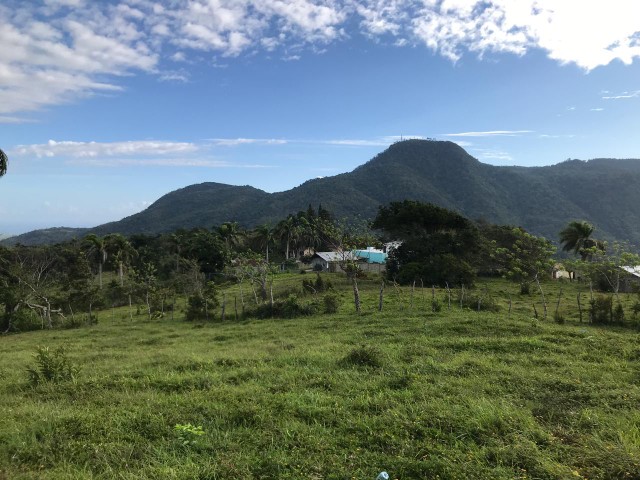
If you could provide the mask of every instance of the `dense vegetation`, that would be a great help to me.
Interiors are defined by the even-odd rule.
[[[445,208],[453,209],[474,220],[482,219],[497,224],[518,225],[533,233],[555,241],[560,231],[570,219],[585,219],[598,226],[602,240],[625,240],[640,244],[640,210],[634,207],[640,204],[640,161],[604,159],[586,161],[572,160],[552,166],[531,168],[517,167],[498,167],[480,163],[455,143],[421,140],[407,140],[393,145],[370,161],[349,173],[309,181],[289,191],[271,194],[246,186],[233,186],[211,183],[190,186],[167,194],[144,211],[121,220],[93,228],[91,232],[101,235],[120,233],[128,235],[166,233],[181,228],[209,227],[233,219],[245,228],[252,228],[260,224],[276,222],[287,214],[306,207],[310,199],[320,203],[340,217],[373,219],[380,205],[407,199],[432,203]],[[61,241],[86,234],[86,230],[48,232],[43,237],[37,232],[14,238],[10,241],[30,244]]]

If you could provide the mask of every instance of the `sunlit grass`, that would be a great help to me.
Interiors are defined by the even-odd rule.
[[[446,290],[435,290],[444,307],[438,314],[430,311],[432,288],[412,288],[386,286],[384,311],[378,312],[379,280],[361,280],[363,314],[354,315],[351,290],[345,279],[331,278],[342,300],[339,313],[291,319],[234,320],[233,300],[240,301],[237,285],[227,289],[227,322],[191,323],[182,321],[182,306],[171,320],[146,321],[143,314],[130,321],[127,307],[99,313],[98,325],[71,330],[41,331],[5,337],[0,340],[0,478],[66,479],[71,478],[177,479],[282,478],[374,479],[379,471],[386,470],[395,478],[550,478],[640,478],[640,338],[635,328],[604,328],[578,323],[576,298],[580,285],[564,284],[560,310],[568,321],[561,326],[552,321],[560,284],[544,284],[551,310],[547,321],[533,319],[533,301],[542,315],[539,295],[520,297],[515,286],[498,279],[488,282],[486,291],[502,308],[496,313],[461,310],[453,297],[450,311]],[[54,348],[64,344],[72,361],[82,368],[75,381],[28,387],[26,370],[38,345]],[[184,445],[175,431],[175,424],[201,426],[205,433],[194,444]],[[275,296],[298,289],[303,275],[278,276],[273,286]],[[590,292],[582,286],[585,309]],[[508,297],[512,297],[512,312],[508,315]],[[244,300],[253,302],[245,287]],[[482,282],[473,294],[483,293]]]

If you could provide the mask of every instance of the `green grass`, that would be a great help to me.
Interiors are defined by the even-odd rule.
[[[195,323],[167,319],[146,321],[142,315],[130,322],[127,308],[101,312],[98,325],[76,329],[32,332],[0,338],[0,478],[65,479],[87,478],[212,479],[250,478],[374,479],[381,469],[400,479],[568,479],[640,479],[640,336],[635,328],[603,327],[577,324],[576,285],[564,283],[561,309],[568,322],[560,326],[551,320],[560,285],[544,285],[552,305],[548,322],[533,319],[532,302],[539,302],[538,296],[519,297],[516,286],[498,280],[487,283],[488,293],[504,308],[498,313],[479,312],[444,306],[440,313],[430,312],[431,289],[416,289],[410,309],[411,288],[386,288],[384,312],[377,312],[378,281],[361,282],[364,313],[355,316],[347,284],[331,277],[343,300],[338,314],[297,318]],[[33,365],[37,345],[54,349],[64,344],[71,360],[82,368],[74,381],[29,386],[27,368]],[[302,275],[279,276],[273,290],[277,293],[299,288]],[[184,445],[175,425],[201,426],[205,433]],[[238,295],[237,286],[227,291],[227,319],[233,319],[233,297]],[[510,319],[505,306],[510,292],[514,301]],[[583,286],[584,306],[589,297]],[[443,301],[445,291],[435,293]]]

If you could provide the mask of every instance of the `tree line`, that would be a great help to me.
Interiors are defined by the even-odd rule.
[[[521,294],[528,294],[533,287],[542,296],[546,316],[546,302],[542,284],[551,274],[557,249],[549,240],[533,235],[519,227],[494,225],[487,222],[470,220],[455,212],[433,205],[407,200],[381,206],[373,222],[339,221],[320,205],[288,216],[275,224],[243,229],[237,222],[227,222],[209,229],[199,228],[156,235],[88,235],[81,239],[52,246],[0,248],[0,303],[3,307],[0,329],[5,332],[93,322],[95,309],[129,305],[129,313],[144,313],[149,317],[173,315],[177,296],[185,297],[187,319],[210,318],[220,302],[218,284],[234,281],[240,287],[242,311],[245,307],[245,295],[258,303],[267,301],[270,295],[268,283],[279,270],[299,268],[316,251],[337,251],[343,254],[340,266],[353,288],[355,310],[359,311],[358,279],[362,277],[359,260],[350,254],[354,249],[380,245],[390,240],[402,243],[389,253],[385,276],[388,283],[471,288],[478,276],[504,276],[518,283]],[[594,227],[583,221],[573,221],[559,235],[562,250],[576,253],[578,258],[565,262],[568,269],[579,272],[598,288],[611,291],[617,296],[624,279],[623,265],[640,265],[640,258],[621,244],[610,245],[592,238]]]

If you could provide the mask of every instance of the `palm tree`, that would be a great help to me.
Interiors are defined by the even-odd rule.
[[[0,149],[0,177],[4,175],[5,174],[7,170],[8,158],[4,151]]]
[[[107,245],[104,237],[100,237],[94,234],[89,234],[82,240],[87,250],[87,254],[97,260],[98,265],[99,287],[102,290],[102,275],[103,267],[106,262],[108,254],[107,249]]]
[[[122,234],[108,234],[104,239],[106,250],[112,253],[115,260],[118,266],[118,273],[120,281],[120,285],[124,286],[124,281],[123,277],[124,273],[124,265],[130,263],[136,253],[136,251],[128,240]]]
[[[256,227],[255,232],[258,240],[263,247],[266,247],[266,262],[269,263],[269,247],[274,241],[275,237],[274,230],[269,224],[264,224]]]
[[[286,219],[281,221],[276,227],[276,234],[279,238],[279,239],[284,241],[286,245],[285,252],[285,259],[288,260],[289,258],[290,245],[295,236],[296,224],[295,217],[289,215]]]
[[[237,222],[225,222],[218,227],[217,231],[220,236],[225,242],[228,249],[232,247],[236,247],[242,244],[242,241],[245,235]]]
[[[594,247],[604,249],[604,245],[601,241],[590,238],[596,227],[585,221],[571,221],[560,233],[560,240],[563,251],[572,251],[576,254],[580,254],[583,261],[591,257],[589,250]]]

